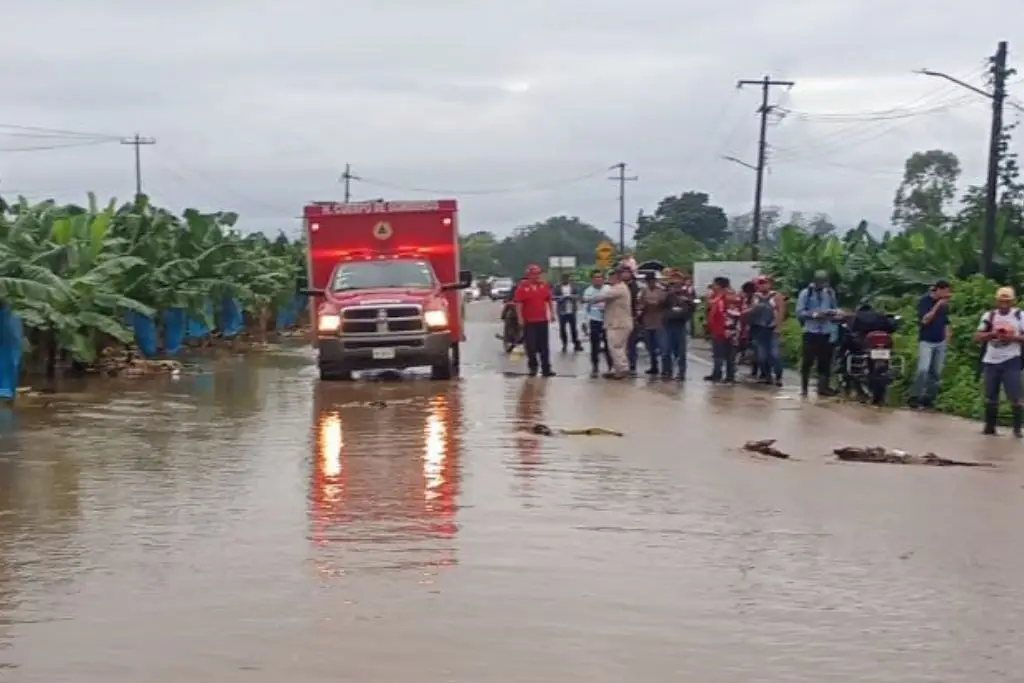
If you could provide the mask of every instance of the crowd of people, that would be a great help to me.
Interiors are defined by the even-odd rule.
[[[503,315],[515,315],[519,322],[530,375],[552,376],[549,325],[557,321],[561,351],[584,352],[583,337],[589,342],[591,376],[617,380],[638,376],[639,344],[646,346],[648,359],[647,376],[684,382],[687,377],[687,348],[699,301],[689,276],[671,268],[639,275],[634,261],[624,260],[609,271],[592,270],[588,286],[579,286],[568,273],[552,288],[544,281],[542,268],[532,265],[514,289]],[[770,277],[760,276],[735,290],[727,277],[715,277],[706,294],[704,331],[711,344],[712,370],[703,380],[713,383],[736,384],[738,359],[749,355],[752,380],[781,387],[784,369],[780,345],[780,327],[788,315],[786,297],[774,289]],[[891,334],[896,328],[892,317],[874,311],[866,302],[854,313],[842,310],[827,273],[819,270],[798,295],[794,313],[802,328],[800,391],[805,397],[810,391],[812,375],[817,377],[816,393],[822,397],[836,394],[831,382],[837,351],[842,353],[843,331],[855,337],[877,332]],[[985,434],[995,434],[1000,394],[1004,393],[1011,409],[1014,436],[1024,437],[1024,414],[1021,377],[1024,349],[1024,313],[1013,305],[1017,297],[1011,287],[1000,288],[993,309],[983,315],[973,340],[980,345],[979,370],[985,401]],[[941,279],[920,299],[917,312],[918,360],[909,400],[912,408],[929,408],[935,404],[951,331],[949,313],[950,283]]]

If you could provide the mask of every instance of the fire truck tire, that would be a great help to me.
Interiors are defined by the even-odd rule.
[[[449,380],[459,375],[459,344],[453,344],[445,361],[431,366],[431,379],[440,381]]]
[[[352,381],[352,372],[343,370],[342,371],[334,370],[329,370],[320,366],[319,370],[319,374],[321,381]]]

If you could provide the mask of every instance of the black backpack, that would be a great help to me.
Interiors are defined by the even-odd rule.
[[[976,365],[976,370],[975,374],[977,379],[981,377],[983,370],[983,359],[987,351],[988,343],[987,341],[981,344],[979,356]],[[996,314],[995,310],[991,310],[987,315],[984,326],[983,332],[988,333],[992,331],[995,313]],[[1018,309],[1014,309],[1014,318],[1019,322],[1022,320],[1022,312]],[[1024,344],[1021,344],[1022,355],[1024,353]]]

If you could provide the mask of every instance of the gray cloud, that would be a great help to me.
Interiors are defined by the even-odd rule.
[[[735,90],[735,80],[770,74],[798,81],[792,92],[774,98],[794,112],[771,128],[772,172],[766,183],[766,202],[805,212],[826,211],[842,222],[886,219],[905,156],[918,148],[942,147],[961,155],[967,180],[980,181],[985,149],[986,106],[955,86],[909,73],[922,65],[975,79],[996,41],[987,16],[1019,14],[1019,0],[994,0],[936,10],[930,1],[906,0],[894,14],[891,3],[785,0],[773,3],[716,3],[700,1],[524,0],[348,1],[190,0],[160,6],[117,0],[72,4],[41,0],[5,9],[5,21],[16,27],[0,45],[0,70],[6,88],[0,122],[157,137],[158,145],[143,150],[145,187],[158,199],[174,206],[232,207],[256,230],[294,226],[304,200],[340,196],[338,176],[347,161],[367,180],[353,185],[357,197],[427,195],[398,187],[462,191],[463,226],[502,232],[557,212],[575,213],[610,231],[617,213],[616,188],[603,169],[623,159],[642,180],[629,186],[629,217],[665,195],[689,189],[704,189],[732,213],[747,211],[752,203],[753,172],[719,158],[725,154],[755,160],[757,89]],[[129,196],[133,189],[131,148],[115,145],[0,154],[0,189],[74,197],[94,188],[101,195]],[[924,114],[911,118],[825,120],[819,114],[868,112],[902,106]],[[0,132],[0,149],[29,144]],[[533,191],[485,192],[532,187]]]

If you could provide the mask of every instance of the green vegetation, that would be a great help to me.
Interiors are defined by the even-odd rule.
[[[999,176],[995,258],[990,279],[980,276],[981,237],[984,218],[984,187],[976,185],[960,190],[961,164],[954,154],[941,150],[917,151],[906,160],[903,178],[893,197],[892,231],[874,228],[864,221],[844,233],[824,214],[805,216],[795,213],[783,221],[783,210],[769,206],[763,213],[762,265],[775,278],[778,289],[794,299],[818,268],[829,272],[843,307],[853,307],[866,300],[879,309],[903,315],[905,329],[895,337],[898,352],[906,359],[907,374],[891,394],[893,403],[905,403],[916,365],[916,302],[938,278],[952,280],[955,292],[950,308],[955,332],[949,352],[937,408],[945,412],[975,418],[980,415],[982,402],[975,372],[979,349],[970,339],[983,312],[990,308],[996,286],[1008,283],[1024,294],[1024,188],[1016,155],[1010,151],[1012,127],[1004,132]],[[695,261],[749,260],[750,215],[729,218],[704,192],[691,191],[664,198],[650,215],[641,211],[635,224],[635,255],[639,261],[655,259],[688,270]],[[474,271],[517,274],[526,261],[545,262],[548,256],[577,255],[581,277],[589,268],[596,244],[610,237],[575,218],[558,217],[529,227],[500,242],[487,232],[469,236]],[[800,334],[796,321],[790,319],[784,328],[784,354],[790,365],[799,362]]]
[[[117,207],[114,201],[100,208],[91,195],[87,206],[59,205],[52,201],[32,205],[24,200],[0,206],[0,301],[23,321],[28,350],[50,373],[60,355],[83,365],[94,362],[102,348],[114,342],[131,343],[134,334],[126,324],[126,314],[156,315],[158,311],[180,308],[212,327],[206,302],[235,298],[251,320],[265,322],[270,309],[294,295],[298,279],[304,277],[304,248],[282,235],[274,242],[261,233],[244,235],[233,229],[238,216],[230,213],[205,214],[189,209],[180,216],[150,205],[145,198]]]

